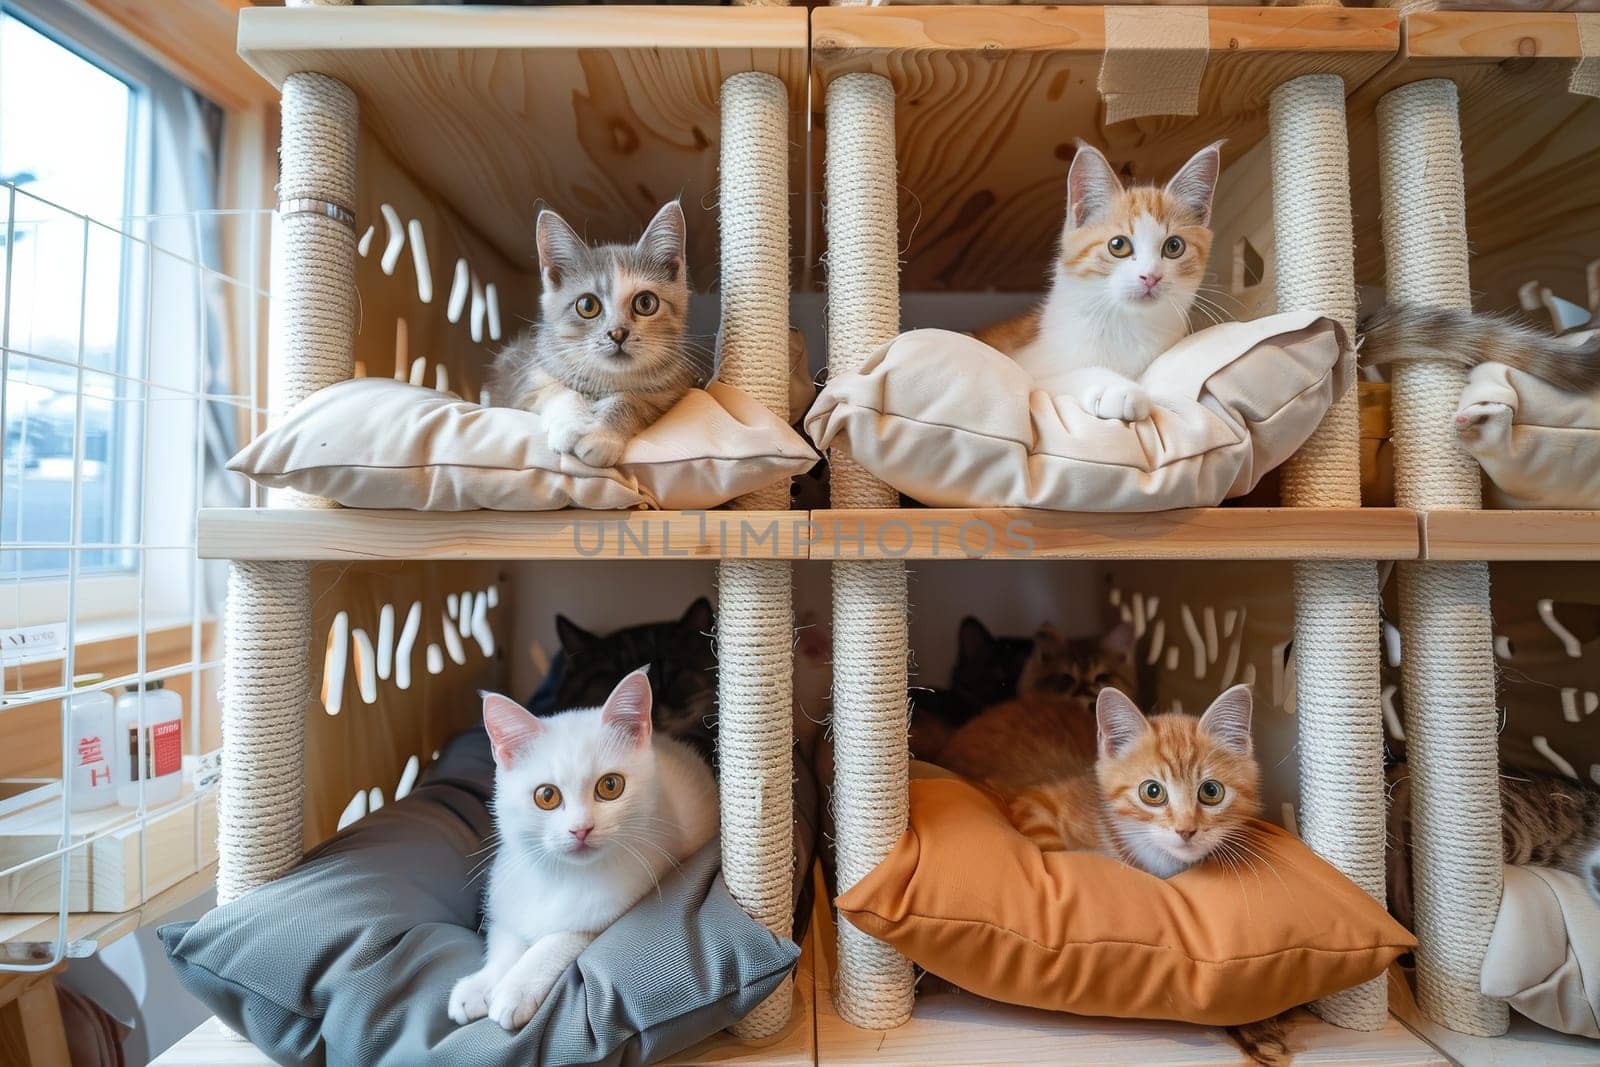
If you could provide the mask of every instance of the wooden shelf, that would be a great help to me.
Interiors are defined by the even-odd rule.
[[[1017,509],[896,509],[812,512],[813,532],[811,559],[1216,559],[1221,560],[1354,559],[1416,559],[1420,553],[1417,515],[1405,509],[1304,509],[1243,507],[1190,509],[1147,513],[1075,513]]]
[[[436,512],[342,509],[250,509],[208,508],[200,511],[197,544],[198,557],[252,560],[593,560],[743,558],[794,559],[807,556],[805,511],[658,511]]]
[[[633,239],[663,201],[679,194],[689,216],[689,269],[703,286],[714,280],[719,231],[713,210],[720,145],[720,89],[726,77],[749,70],[775,74],[791,93],[791,144],[803,145],[808,33],[806,9],[779,7],[566,7],[485,9],[435,7],[246,8],[239,13],[239,55],[276,86],[293,72],[325,73],[349,85],[359,97],[362,118],[404,168],[443,199],[510,262],[534,267],[533,208],[539,200],[564,213],[592,240]],[[804,152],[792,151],[792,191],[804,188]]]
[[[1234,160],[1266,135],[1269,94],[1279,85],[1305,73],[1338,73],[1352,89],[1378,73],[1398,53],[1399,21],[1393,10],[1316,7],[1210,8],[1208,22],[1210,50],[1200,88],[1199,115],[1130,120],[1106,126],[1098,82],[1107,41],[1104,7],[985,6],[816,8],[813,12],[812,66],[821,90],[840,74],[870,72],[886,76],[895,84],[904,289],[1041,290],[1064,211],[1064,184],[1074,136],[1081,135],[1107,152],[1113,164],[1139,180],[1165,180],[1194,150],[1226,136],[1225,162]],[[1190,10],[1150,11],[1153,17],[1193,19]],[[812,105],[823,122],[825,92],[813,92]]]
[[[1489,560],[1494,561],[1539,560],[1600,561],[1600,511],[1487,510],[1479,511],[1434,511],[1423,515],[1424,557],[1431,560]]]
[[[209,509],[200,511],[197,554],[202,558],[254,560],[598,560],[723,558],[816,559],[1415,559],[1420,555],[1417,515],[1404,509],[1209,508],[1133,514],[1072,513],[1016,509],[924,509],[673,512],[669,511],[431,512],[342,509]]]
[[[1600,247],[1600,189],[1591,177],[1600,166],[1600,101],[1567,92],[1569,79],[1581,49],[1577,13],[1560,11],[1432,11],[1406,16],[1404,52],[1351,97],[1352,190],[1357,221],[1357,275],[1360,282],[1383,284],[1383,250],[1379,235],[1376,106],[1383,94],[1409,82],[1440,77],[1454,82],[1458,88],[1467,203],[1467,226],[1472,249],[1471,278],[1475,307],[1486,310],[1516,310],[1520,286],[1534,279],[1568,299],[1582,304],[1588,295],[1587,269]]]

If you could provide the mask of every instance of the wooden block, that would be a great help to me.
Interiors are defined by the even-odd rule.
[[[811,559],[1309,559],[1415,559],[1420,552],[1416,514],[1403,509],[1312,509],[1224,507],[1141,513],[1082,513],[1019,509],[890,509],[813,511],[814,538]]]
[[[42,804],[0,820],[0,871],[32,860],[36,862],[0,879],[0,913],[54,912],[59,908],[60,857],[45,858],[61,846],[62,810],[59,799],[52,803]],[[72,841],[79,846],[92,835],[134,817],[130,810],[114,806],[94,811],[72,813]],[[87,911],[91,906],[90,881],[90,857],[85,847],[73,850],[69,864],[69,911]]]
[[[110,913],[130,910],[201,868],[199,840],[199,798],[192,799],[151,817],[142,828],[135,824],[118,829],[91,844],[91,905],[93,911]]]

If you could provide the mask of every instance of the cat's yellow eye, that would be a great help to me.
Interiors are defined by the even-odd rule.
[[[562,804],[562,796],[558,788],[550,784],[544,784],[534,790],[533,797],[535,804],[541,809],[547,811],[554,810]]]
[[[601,304],[598,298],[592,294],[585,293],[579,297],[575,303],[575,309],[580,316],[585,319],[593,319],[601,313]]]
[[[597,780],[595,788],[595,794],[598,799],[605,801],[615,800],[622,795],[625,787],[625,780],[623,775],[616,773],[608,773]]]
[[[1170,236],[1163,245],[1163,254],[1166,258],[1173,259],[1179,258],[1184,252],[1186,248],[1186,242],[1179,236]]]
[[[1166,804],[1167,794],[1166,789],[1162,783],[1153,779],[1144,781],[1139,787],[1139,796],[1148,806],[1160,806]]]
[[[1214,806],[1222,802],[1226,792],[1225,788],[1220,782],[1208,779],[1201,784],[1198,790],[1198,798],[1203,805]]]
[[[1111,238],[1106,245],[1108,250],[1115,258],[1126,258],[1132,254],[1133,248],[1131,240],[1125,236],[1119,235]]]
[[[655,314],[659,307],[659,298],[651,291],[642,291],[633,298],[632,305],[633,312],[637,315],[645,317]]]

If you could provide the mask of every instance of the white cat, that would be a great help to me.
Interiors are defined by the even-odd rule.
[[[499,842],[486,889],[487,952],[483,968],[457,982],[449,997],[448,1016],[459,1025],[487,1016],[509,1031],[523,1027],[585,947],[649,891],[680,861],[699,850],[719,831],[717,786],[705,761],[683,742],[652,735],[650,683],[643,668],[622,679],[602,707],[573,710],[538,719],[505,696],[484,693],[484,717],[497,765],[493,809]]]

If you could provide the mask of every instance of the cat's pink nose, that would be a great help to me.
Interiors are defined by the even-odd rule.
[[[1198,830],[1192,828],[1190,829],[1178,829],[1176,832],[1181,839],[1185,842],[1192,840]]]
[[[593,830],[593,826],[583,826],[569,829],[569,833],[575,838],[577,844],[581,846],[586,844],[587,838]]]
[[[608,336],[618,345],[622,344],[628,337],[630,330],[626,327],[617,327],[608,331]]]
[[[1147,293],[1153,291],[1163,278],[1163,274],[1155,273],[1149,274],[1141,274],[1139,278]]]

